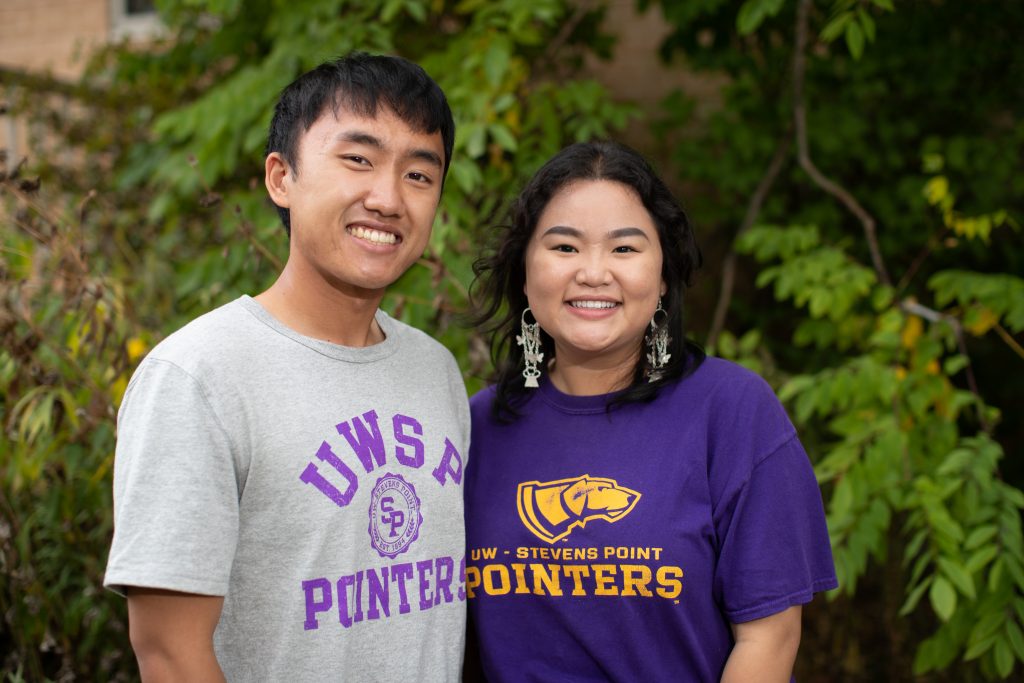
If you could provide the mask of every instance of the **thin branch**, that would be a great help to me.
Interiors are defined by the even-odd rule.
[[[57,215],[49,210],[29,194],[21,190],[12,182],[8,180],[3,182],[0,186],[14,195],[17,200],[40,216],[54,232],[53,240],[60,239],[69,244],[73,243],[71,238],[62,227],[74,225],[71,220]],[[88,267],[80,248],[72,248],[64,252],[71,255],[81,274],[88,272]],[[14,220],[15,224],[43,245],[47,243],[48,238],[23,221]],[[81,240],[81,229],[79,229],[79,243]]]
[[[237,230],[242,233],[253,247],[278,271],[283,270],[283,264],[280,259],[263,244],[256,236],[253,227],[245,217],[242,212],[241,206],[236,204],[234,208],[234,211],[239,220],[239,224]]]
[[[562,24],[558,33],[549,43],[541,60],[542,63],[554,64],[556,55],[568,41],[572,34],[586,15],[592,10],[591,3],[587,0],[582,0],[576,4],[575,11],[569,19]]]
[[[928,257],[932,254],[945,235],[949,232],[947,228],[928,240],[925,246],[912,262],[900,280],[896,285],[897,292],[901,292],[907,288]]]
[[[1008,346],[1019,356],[1024,360],[1024,349],[1010,334],[1002,325],[996,323],[993,328]]]
[[[806,52],[808,40],[808,18],[811,0],[800,0],[797,13],[796,34],[796,47],[793,65],[794,123],[795,124],[799,163],[817,185],[826,192],[834,197],[859,219],[863,227],[874,268],[880,282],[888,286],[892,286],[892,281],[883,261],[876,233],[876,221],[861,205],[850,192],[828,178],[818,169],[812,160],[808,149],[806,118],[806,104],[804,100],[804,84],[806,72]]]
[[[804,85],[806,73],[806,55],[808,40],[808,28],[811,0],[799,0],[796,23],[796,46],[793,64],[793,75],[794,121],[800,165],[820,188],[834,197],[859,219],[862,224],[876,274],[880,282],[891,287],[892,280],[884,264],[877,237],[875,220],[861,205],[852,194],[836,183],[827,178],[814,164],[809,151],[806,122],[806,104],[804,100]],[[979,398],[978,415],[979,422],[986,433],[991,433],[992,427],[984,415],[981,403],[981,396],[967,349],[962,326],[958,319],[908,299],[899,302],[898,307],[905,312],[936,323],[941,322],[949,325],[953,332],[960,352],[966,360],[965,373],[970,391]]]
[[[964,369],[969,390],[981,401],[982,399],[968,351],[962,325],[958,318],[935,310],[912,300],[907,299],[899,302],[898,307],[906,313],[920,317],[932,323],[943,323],[949,326],[953,332],[960,353],[967,363]],[[992,426],[984,415],[983,409],[980,404],[977,409],[977,416],[984,432],[991,434]]]
[[[723,328],[732,297],[735,279],[735,268],[737,256],[735,244],[744,233],[749,230],[759,216],[764,200],[781,171],[792,141],[792,129],[788,128],[780,140],[773,156],[755,191],[750,198],[745,215],[740,227],[734,237],[723,263],[722,284],[706,343],[709,347],[714,346]]]

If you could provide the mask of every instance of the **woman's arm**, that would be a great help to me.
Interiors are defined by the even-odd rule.
[[[801,635],[801,619],[802,607],[798,605],[764,618],[732,625],[735,641],[735,645],[728,659],[721,679],[722,683],[786,683],[790,681]]]
[[[129,629],[130,640],[138,661],[142,680],[146,683],[161,683],[165,681],[193,681],[201,683],[223,683],[225,679],[217,661],[213,647],[213,634],[219,619],[223,604],[223,597],[197,595],[156,589],[129,587],[128,594]]]

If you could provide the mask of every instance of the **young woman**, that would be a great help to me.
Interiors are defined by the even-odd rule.
[[[498,368],[497,383],[472,399],[473,431],[466,483],[467,561],[466,588],[484,675],[493,681],[789,681],[800,637],[801,605],[836,583],[820,494],[809,461],[781,405],[762,378],[730,362],[707,357],[683,335],[683,293],[701,258],[684,212],[644,159],[632,150],[611,142],[569,146],[546,163],[525,187],[495,248],[477,264],[480,323],[490,330]]]

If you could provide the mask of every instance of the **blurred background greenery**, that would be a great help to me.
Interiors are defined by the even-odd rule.
[[[757,369],[776,387],[797,423],[822,485],[842,588],[808,607],[797,675],[803,681],[970,681],[1017,677],[1024,671],[1024,539],[1021,532],[1024,476],[1024,244],[1020,228],[1024,199],[1024,53],[1013,48],[1024,26],[1024,3],[960,0],[363,0],[156,0],[161,29],[142,43],[123,41],[89,50],[80,79],[0,66],[0,100],[31,132],[26,158],[6,158],[0,189],[0,668],[7,680],[132,680],[138,677],[127,639],[124,601],[100,588],[110,536],[114,417],[130,374],[149,348],[192,317],[271,283],[287,253],[287,241],[262,187],[263,137],[278,90],[300,73],[349,49],[401,54],[423,65],[447,92],[459,127],[453,163],[428,252],[387,295],[383,308],[435,335],[457,354],[471,392],[485,385],[490,360],[485,342],[459,319],[467,309],[472,260],[518,187],[548,156],[572,141],[611,136],[639,147],[674,186],[696,225],[707,263],[689,300],[689,334],[712,352]],[[663,28],[624,47],[619,16]],[[602,79],[630,58],[660,65],[649,74]],[[628,101],[645,78],[658,97]]]

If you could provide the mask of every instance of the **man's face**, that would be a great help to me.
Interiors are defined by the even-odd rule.
[[[389,110],[382,109],[372,118],[355,115],[342,108],[336,114],[328,108],[299,140],[296,169],[291,169],[279,154],[271,153],[266,162],[266,184],[275,203],[290,210],[291,240],[288,266],[296,286],[320,289],[326,287],[357,297],[377,297],[421,256],[427,245],[441,190],[444,150],[441,135],[416,132]]]

